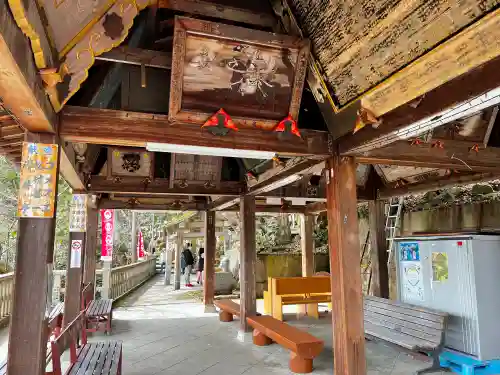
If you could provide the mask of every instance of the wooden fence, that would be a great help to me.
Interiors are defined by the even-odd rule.
[[[152,258],[147,260],[125,266],[114,268],[107,272],[103,269],[96,270],[96,295],[105,295],[113,299],[118,299],[126,295],[152,277],[156,271],[156,258]],[[6,325],[9,320],[12,306],[14,287],[14,272],[0,275],[0,327]],[[53,270],[52,297],[52,303],[54,304],[64,299],[66,270]],[[107,277],[106,273],[109,273],[109,282],[103,280]],[[106,285],[110,285],[109,290],[104,290]]]

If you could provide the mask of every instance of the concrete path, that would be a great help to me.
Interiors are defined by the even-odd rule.
[[[251,341],[251,334],[247,334],[243,343],[237,340],[238,322],[228,323],[220,323],[216,314],[205,314],[201,302],[195,299],[200,293],[201,287],[183,288],[179,291],[173,291],[172,287],[163,286],[162,279],[158,277],[153,279],[120,303],[114,314],[114,324],[112,336],[94,335],[92,340],[123,340],[124,356],[123,371],[124,375],[237,375],[291,374],[288,368],[289,352],[277,345],[265,347],[255,347]],[[412,374],[418,369],[428,367],[428,363],[413,359],[404,353],[379,343],[366,342],[368,375],[395,375]],[[287,322],[307,331],[325,340],[325,350],[314,362],[315,368],[314,374],[333,374],[332,340],[330,316],[326,316],[318,320],[308,318],[297,321],[293,313],[286,316]]]

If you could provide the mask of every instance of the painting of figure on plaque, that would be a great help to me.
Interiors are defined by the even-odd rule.
[[[297,115],[304,81],[309,43],[295,37],[277,35],[238,27],[179,17],[176,21],[176,32],[174,36],[174,46],[170,105],[171,109],[170,115],[172,119],[201,123],[222,107],[241,126],[249,125],[268,129],[273,127],[288,114]]]

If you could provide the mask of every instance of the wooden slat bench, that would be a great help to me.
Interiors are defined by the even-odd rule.
[[[65,349],[69,347],[70,353],[70,366],[64,375],[120,375],[122,362],[122,343],[116,341],[89,343],[87,341],[85,312],[83,310],[70,324],[66,326],[57,339],[51,342],[52,352],[53,375],[62,375],[61,360],[61,356]]]
[[[322,351],[324,346],[324,342],[312,335],[297,328],[280,321],[270,316],[253,316],[247,318],[248,325],[254,328],[253,337],[253,341],[255,345],[264,346],[275,342],[290,350],[290,356],[289,367],[292,372],[297,373],[310,373],[313,369],[313,359],[319,355]]]
[[[60,302],[51,309],[50,313],[46,315],[48,323],[47,328],[47,336],[49,341],[57,337],[61,330],[63,318],[64,306],[64,302]],[[0,364],[0,375],[5,375],[7,372],[7,359],[4,359]],[[48,344],[46,359],[46,365],[50,362],[52,358],[52,353],[50,344]],[[54,373],[50,370],[46,370],[46,375],[51,375]]]
[[[219,314],[219,318],[221,322],[229,322],[233,321],[233,315],[240,316],[240,305],[237,303],[229,299],[223,299],[214,301],[215,306],[220,309]]]
[[[84,288],[82,292],[82,310],[86,310],[87,324],[87,332],[92,332],[103,331],[110,335],[112,328],[112,315],[113,299],[104,299],[94,300],[92,283],[88,283]]]
[[[311,277],[268,278],[268,291],[264,293],[264,311],[269,314],[270,312],[274,318],[283,321],[283,305],[307,305],[307,315],[317,318],[319,318],[318,307],[318,303],[331,303],[331,283],[329,277],[321,276],[315,276]]]
[[[401,302],[389,300],[377,297],[367,296],[364,301],[364,322],[365,334],[368,339],[380,339],[403,348],[409,351],[423,353],[432,356],[433,362],[432,367],[416,372],[419,374],[433,372],[440,368],[439,361],[439,355],[443,348],[448,314],[434,310]]]

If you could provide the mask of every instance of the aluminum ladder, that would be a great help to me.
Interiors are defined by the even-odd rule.
[[[390,199],[386,207],[386,222],[385,226],[386,234],[387,247],[388,257],[388,265],[392,262],[394,239],[398,233],[400,223],[400,219],[403,205],[404,197],[396,197]]]

